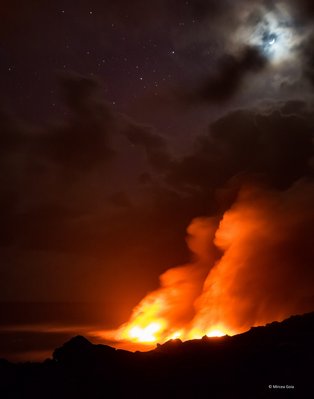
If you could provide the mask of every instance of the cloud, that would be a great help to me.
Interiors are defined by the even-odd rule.
[[[112,146],[112,137],[117,130],[114,114],[98,95],[98,83],[78,75],[69,74],[62,76],[62,86],[69,113],[67,118],[60,123],[50,124],[43,126],[31,126],[13,116],[3,113],[0,117],[1,169],[0,192],[0,217],[2,222],[1,245],[8,246],[18,243],[20,247],[54,248],[60,246],[60,241],[57,237],[57,230],[64,235],[69,229],[69,222],[87,211],[92,201],[95,207],[95,200],[91,198],[95,193],[95,189],[87,188],[89,182],[94,179],[89,175],[98,169],[106,177],[110,165],[116,156]],[[65,242],[70,240],[63,237]]]
[[[1,126],[1,139],[2,145],[1,150],[6,154],[7,160],[11,157],[18,156],[25,159],[29,166],[40,161],[43,168],[47,165],[47,160],[61,167],[86,170],[98,163],[110,161],[114,154],[109,138],[116,128],[114,124],[114,116],[109,108],[100,98],[98,94],[98,84],[94,81],[75,74],[62,75],[61,81],[64,92],[64,97],[69,110],[69,117],[62,123],[40,127],[27,125],[3,113],[0,120]]]
[[[217,65],[215,73],[203,82],[203,84],[189,95],[186,97],[192,102],[223,102],[229,99],[238,91],[246,76],[251,73],[256,73],[262,70],[266,66],[267,62],[258,49],[252,47],[248,47],[243,50],[239,56],[231,54],[227,54],[221,58]]]
[[[177,53],[183,67],[194,73],[194,77],[181,83],[179,87],[173,90],[175,96],[181,103],[193,105],[212,104],[221,105],[239,95],[236,99],[240,100],[261,97],[274,96],[283,98],[286,93],[292,98],[297,92],[301,95],[308,95],[313,91],[306,86],[312,70],[311,53],[311,38],[313,34],[313,27],[308,17],[312,11],[302,12],[311,9],[310,2],[298,2],[248,1],[244,0],[237,2],[222,1],[217,8],[212,2],[200,3],[205,10],[204,15],[197,25],[192,27],[183,33],[177,32],[175,38],[178,49]],[[213,5],[214,11],[210,12]],[[285,92],[281,90],[284,86]]]
[[[167,140],[157,133],[153,132],[151,128],[146,126],[140,125],[130,121],[125,130],[122,131],[122,134],[124,134],[132,145],[137,146],[141,146],[144,148],[148,162],[154,169],[159,170],[167,169],[170,165],[172,161],[170,154],[167,147]]]
[[[310,83],[313,88],[314,84],[314,52],[313,48],[314,38],[314,31],[308,38],[301,48],[301,53],[303,64],[303,72],[304,76]]]
[[[63,98],[69,108],[66,116],[59,122],[36,126],[27,124],[13,116],[2,113],[0,120],[0,170],[0,217],[1,221],[0,250],[7,250],[13,246],[17,247],[15,257],[26,251],[48,251],[47,256],[51,259],[55,258],[52,252],[93,254],[99,256],[105,252],[108,258],[120,245],[120,240],[127,240],[126,247],[130,248],[142,239],[146,241],[146,247],[161,242],[157,237],[154,242],[147,243],[154,231],[162,230],[162,226],[157,226],[158,212],[152,211],[150,207],[154,194],[149,193],[152,186],[152,191],[157,192],[156,176],[169,168],[171,158],[166,139],[149,127],[140,124],[128,117],[114,112],[101,97],[99,82],[76,74],[67,74],[60,76]],[[164,209],[175,201],[163,193],[163,203],[158,206]],[[35,253],[25,256],[25,266],[31,264],[31,257],[37,257]],[[146,224],[150,217],[154,220],[154,226],[147,228]],[[128,233],[128,225],[135,225],[133,233]],[[146,186],[137,181],[141,173]],[[142,151],[145,155],[142,162],[137,165]],[[168,251],[172,257],[175,250]],[[149,177],[147,170],[154,176]],[[139,204],[144,204],[143,211]]]
[[[114,206],[123,208],[127,208],[131,206],[131,202],[128,196],[125,192],[121,192],[121,191],[115,193],[109,197],[109,202],[111,202]]]
[[[237,176],[240,181],[249,177],[263,181],[275,187],[282,188],[287,187],[299,178],[312,174],[311,161],[313,154],[313,111],[307,109],[306,103],[298,102],[289,102],[263,110],[243,110],[233,111],[219,119],[211,125],[208,134],[199,138],[194,152],[178,161],[169,172],[167,178],[170,183],[183,191],[200,190],[210,193],[212,189],[217,189],[224,186],[228,180]]]
[[[66,298],[73,293],[79,297],[111,297],[116,301],[120,293],[130,292],[125,300],[124,311],[146,291],[154,286],[157,275],[169,265],[185,261],[188,255],[182,238],[186,227],[197,216],[220,216],[233,202],[244,181],[264,181],[268,186],[283,190],[300,178],[310,176],[312,169],[313,110],[303,102],[289,102],[258,109],[232,111],[212,123],[207,133],[197,138],[188,155],[180,155],[177,149],[170,146],[170,140],[159,132],[126,116],[114,112],[102,98],[97,81],[72,74],[62,78],[62,88],[68,111],[66,118],[58,123],[35,126],[29,126],[13,117],[3,114],[0,119],[1,158],[0,213],[1,222],[0,243],[1,256],[6,259],[5,280],[10,282],[2,296],[12,298],[17,286],[21,296],[47,298],[48,294]],[[31,292],[24,285],[23,278],[35,285],[37,279],[45,280],[45,286],[40,285]],[[60,280],[64,281],[59,293]]]
[[[111,137],[116,129],[115,122],[115,117],[106,103],[100,97],[99,92],[99,84],[94,80],[73,74],[68,74],[61,77],[61,81],[65,99],[70,111],[69,121],[61,125],[49,129],[46,135],[42,139],[47,155],[52,157],[53,160],[60,163],[65,166],[72,167],[85,170],[95,166],[100,162],[106,162],[112,159],[114,153],[110,141]]]
[[[309,21],[313,18],[314,14],[314,5],[312,1],[310,0],[289,0],[291,7],[294,11],[295,15],[298,19],[300,23],[305,23]]]

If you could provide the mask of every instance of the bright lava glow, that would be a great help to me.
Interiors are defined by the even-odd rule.
[[[170,336],[170,339],[174,340],[176,339],[180,339],[182,336],[182,332],[180,331],[178,331],[174,333]]]
[[[154,342],[158,339],[155,334],[156,334],[162,329],[162,325],[160,323],[156,322],[152,322],[144,328],[136,326],[132,327],[128,332],[128,336],[132,339],[139,342],[146,343]]]
[[[286,306],[286,288],[283,292],[285,301],[279,296],[272,307],[275,291],[281,287],[282,270],[275,270],[279,259],[284,265],[287,260],[286,253],[282,253],[282,231],[286,229],[293,234],[297,225],[295,215],[300,215],[300,223],[310,223],[309,213],[295,213],[295,204],[299,205],[306,198],[304,205],[311,204],[312,186],[303,185],[300,198],[299,188],[294,187],[285,192],[263,191],[264,189],[243,188],[236,202],[222,216],[219,222],[214,218],[204,218],[194,219],[188,229],[189,238],[188,242],[189,248],[195,255],[193,262],[168,269],[160,277],[160,284],[158,288],[148,293],[134,308],[128,321],[115,330],[102,332],[102,337],[108,340],[117,347],[129,350],[148,350],[174,339],[183,341],[214,337],[231,336],[248,331],[251,327],[264,325],[274,320],[281,321],[295,309],[294,298]],[[310,296],[312,289],[310,284],[305,287]],[[217,260],[216,248],[221,252],[221,257]],[[291,219],[286,217],[293,211]],[[276,277],[276,286],[272,281]]]
[[[213,330],[211,330],[207,333],[205,334],[209,337],[219,337],[226,336],[226,333],[222,332],[221,330],[215,329]]]
[[[208,337],[222,337],[227,335],[223,328],[212,328],[205,334],[201,331],[196,329],[193,330],[187,334],[184,333],[184,331],[177,331],[169,335],[163,335],[163,324],[159,322],[152,322],[145,326],[146,327],[141,327],[137,325],[133,325],[132,327],[128,328],[124,332],[124,339],[131,341],[140,343],[144,344],[148,344],[155,343],[160,341],[163,342],[168,340],[183,339],[199,339],[206,335]]]

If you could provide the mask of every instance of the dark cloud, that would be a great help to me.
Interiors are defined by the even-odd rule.
[[[310,0],[290,0],[288,4],[290,5],[290,10],[292,11],[293,23],[295,29],[296,27],[296,32],[299,32],[301,39],[295,49],[297,58],[300,62],[300,66],[302,70],[302,76],[307,84],[310,82],[312,87],[314,83],[314,53],[313,49],[314,35],[313,25],[314,11],[314,2]],[[304,84],[303,91],[308,91]],[[313,88],[310,86],[310,93]]]
[[[76,75],[71,74],[62,76],[62,85],[65,100],[68,106],[68,115],[62,122],[43,126],[30,126],[12,116],[2,113],[0,120],[0,134],[1,152],[0,167],[1,171],[0,186],[0,194],[1,244],[5,246],[16,245],[33,248],[64,248],[69,240],[66,236],[72,230],[71,223],[76,218],[86,213],[94,200],[95,188],[88,188],[88,175],[98,169],[105,178],[110,163],[115,159],[111,141],[112,137],[117,130],[115,123],[115,117],[108,106],[100,99],[98,92],[98,84],[92,80]],[[98,196],[103,196],[102,190],[97,190]]]
[[[144,185],[146,185],[152,182],[152,178],[150,174],[146,172],[147,173],[143,172],[145,173],[141,173],[139,177],[139,182]]]
[[[162,170],[166,168],[169,168],[172,161],[167,146],[167,140],[157,133],[153,132],[151,128],[130,122],[124,131],[122,132],[133,145],[143,147],[145,151],[148,163],[155,169]]]
[[[201,137],[198,141],[195,152],[179,161],[169,173],[168,178],[169,182],[185,191],[196,190],[210,191],[222,186],[230,179],[240,175],[248,177],[253,176],[275,187],[282,188],[287,187],[296,180],[304,176],[309,176],[312,172],[310,161],[313,156],[313,111],[308,111],[305,104],[300,102],[291,102],[263,112],[244,110],[234,111],[219,119],[210,126],[210,131],[207,136]]]
[[[230,112],[211,125],[208,133],[197,139],[194,148],[189,155],[181,156],[159,132],[124,115],[115,113],[101,97],[98,82],[72,74],[61,78],[64,99],[68,108],[67,116],[59,123],[36,126],[28,126],[14,118],[2,115],[0,122],[1,159],[0,212],[1,223],[0,252],[15,248],[7,263],[16,265],[5,273],[14,288],[20,283],[23,294],[35,297],[42,289],[39,284],[30,295],[23,287],[20,269],[28,275],[27,279],[45,277],[51,292],[57,292],[62,275],[66,283],[55,296],[80,295],[113,295],[113,290],[125,292],[126,288],[135,302],[148,288],[153,288],[158,274],[167,266],[186,261],[188,256],[183,239],[186,227],[195,216],[217,215],[229,206],[244,181],[262,181],[281,190],[297,180],[311,176],[313,111],[301,102],[291,102],[261,110],[246,110]],[[258,69],[254,54],[239,63],[246,71]],[[145,154],[144,160],[137,169],[132,167],[141,157],[141,151]],[[127,160],[119,158],[121,152],[128,152]],[[63,270],[54,273],[61,261]],[[87,278],[73,278],[81,273]],[[129,288],[130,279],[137,281]],[[3,295],[11,296],[7,289]],[[91,266],[91,259],[98,259]],[[68,294],[67,285],[72,287]],[[135,178],[130,182],[129,175]]]
[[[115,193],[109,197],[109,202],[113,204],[114,206],[123,208],[127,208],[131,206],[131,202],[129,197],[125,192],[121,192],[121,191]]]
[[[111,159],[114,154],[110,141],[110,135],[115,131],[114,117],[110,109],[98,96],[98,84],[92,80],[76,75],[67,74],[62,77],[62,84],[64,91],[64,97],[69,109],[68,118],[61,123],[42,127],[28,126],[12,117],[2,113],[0,122],[1,126],[1,150],[5,155],[8,162],[13,162],[14,157],[23,158],[29,166],[41,163],[42,168],[47,162],[55,162],[57,166],[68,168],[69,167],[87,169],[101,162],[106,162]]]
[[[80,250],[94,244],[99,249],[110,230],[117,230],[107,242],[111,243],[118,231],[123,231],[127,223],[138,224],[138,237],[142,237],[142,230],[148,221],[154,228],[162,230],[171,223],[173,235],[181,238],[185,227],[194,216],[213,214],[223,204],[228,205],[243,182],[261,182],[280,189],[288,188],[295,180],[312,175],[313,145],[313,112],[302,102],[290,102],[261,110],[241,110],[232,112],[219,119],[211,125],[208,134],[199,137],[196,141],[194,150],[188,155],[175,159],[169,150],[167,139],[146,126],[140,125],[124,116],[113,115],[107,107],[93,95],[93,83],[75,78],[68,83],[78,95],[74,97],[74,104],[70,101],[71,117],[66,125],[62,124],[59,128],[35,131],[26,129],[3,118],[2,139],[6,149],[6,157],[2,159],[1,197],[3,226],[2,243],[17,242],[22,246],[58,248],[62,241],[62,248],[73,248],[80,242]],[[107,166],[115,150],[118,158],[119,151],[108,144],[112,134],[122,134],[133,146],[145,149],[147,166],[152,170],[149,175],[144,164],[139,179],[139,187],[124,188],[121,180],[121,190],[115,184],[115,175],[108,181]],[[124,167],[130,169],[138,154],[137,150]],[[76,220],[83,220],[78,231]]]
[[[68,166],[85,170],[98,164],[112,159],[114,152],[110,144],[110,140],[116,129],[115,122],[115,118],[109,107],[100,98],[98,93],[99,87],[96,81],[79,76],[73,75],[67,75],[62,78],[62,84],[64,91],[64,97],[70,110],[69,121],[53,128],[41,138],[45,142],[47,154],[51,156],[54,160]]]
[[[313,49],[314,41],[314,33],[308,37],[308,38],[301,48],[301,53],[303,60],[303,70],[304,76],[311,84],[314,88],[314,47]]]
[[[63,249],[67,247],[72,251],[79,241],[79,248],[89,248],[93,241],[98,249],[103,245],[103,241],[108,234],[106,230],[109,223],[114,231],[116,226],[126,223],[115,214],[130,208],[132,203],[132,195],[124,191],[123,181],[117,181],[116,172],[111,170],[114,163],[119,162],[118,157],[121,146],[134,147],[133,155],[122,162],[129,162],[130,176],[136,173],[133,164],[143,148],[147,158],[143,167],[143,176],[147,176],[146,166],[160,172],[170,167],[171,159],[166,139],[150,128],[139,124],[123,115],[114,113],[101,97],[99,82],[74,74],[61,75],[61,84],[63,97],[68,107],[68,113],[60,123],[48,124],[44,126],[29,126],[3,113],[0,120],[1,166],[0,205],[0,216],[2,223],[1,243],[5,246],[18,243],[20,247],[36,249]],[[76,224],[78,218],[83,218],[84,222],[78,231]],[[90,222],[94,217],[98,219],[93,226]],[[117,220],[113,222],[111,212],[117,216]],[[123,137],[127,137],[128,143],[122,142]],[[143,179],[148,183],[149,177]],[[135,174],[134,181],[138,181]]]
[[[313,18],[314,14],[314,4],[312,0],[290,0],[289,2],[294,10],[296,18],[298,18],[298,21],[300,24],[303,20],[303,23]]]
[[[291,1],[283,4],[270,0],[260,0],[252,1],[243,0],[235,2],[223,1],[219,3],[200,1],[195,6],[195,12],[199,9],[204,14],[197,27],[192,29],[184,36],[177,33],[176,39],[181,50],[182,64],[188,65],[189,69],[196,72],[193,79],[187,80],[174,91],[179,100],[194,105],[204,103],[211,103],[221,105],[239,93],[242,99],[250,96],[252,90],[254,98],[274,95],[278,95],[278,87],[294,95],[296,91],[310,93],[306,86],[313,73],[312,38],[313,27],[310,19],[313,15],[313,4],[309,1]],[[269,44],[271,38],[277,38],[278,47]],[[195,48],[197,53],[202,53],[207,56],[203,58],[195,57]]]
[[[257,48],[251,47],[246,47],[239,55],[229,54],[224,55],[217,63],[214,73],[202,82],[202,84],[190,91],[180,94],[185,101],[192,103],[209,102],[220,103],[230,99],[241,87],[247,75],[251,73],[258,73],[267,65],[267,61]]]

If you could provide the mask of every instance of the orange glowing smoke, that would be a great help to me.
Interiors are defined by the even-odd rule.
[[[310,310],[313,303],[309,303],[309,298],[313,298],[313,269],[310,261],[313,257],[297,258],[295,254],[313,253],[310,230],[313,230],[313,213],[314,193],[312,184],[300,182],[285,192],[277,192],[254,189],[242,190],[237,201],[223,216],[219,222],[214,218],[203,218],[195,219],[188,228],[188,245],[194,256],[193,263],[167,270],[160,278],[160,288],[150,293],[135,307],[129,321],[114,331],[106,332],[102,335],[119,343],[134,344],[150,345],[178,338],[182,340],[200,338],[205,335],[210,337],[214,336],[231,335],[245,331],[252,326],[261,325],[276,320],[281,320],[294,313],[300,313]]]

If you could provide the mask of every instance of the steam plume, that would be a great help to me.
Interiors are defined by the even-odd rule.
[[[312,206],[314,199],[314,185],[308,181],[300,181],[284,192],[253,187],[243,188],[234,204],[222,217],[218,226],[216,218],[203,218],[195,219],[188,228],[188,246],[194,254],[194,261],[190,264],[170,269],[160,276],[160,288],[150,293],[136,306],[129,321],[114,332],[114,339],[146,343],[163,342],[171,338],[198,338],[204,335],[234,334],[242,332],[253,326],[260,325],[276,320],[281,320],[295,313],[303,313],[312,309],[314,303],[313,299],[314,273],[312,266],[313,252],[311,241],[314,231],[314,215]]]

